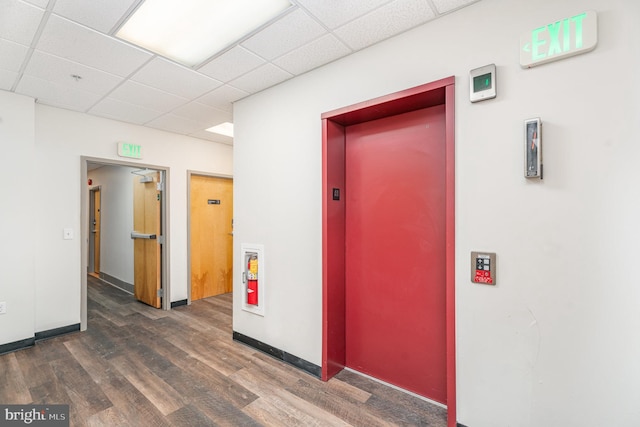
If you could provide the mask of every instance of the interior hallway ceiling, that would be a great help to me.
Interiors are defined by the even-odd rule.
[[[480,0],[290,0],[292,6],[280,16],[193,68],[189,68],[123,41],[113,35],[144,0],[0,0],[0,89],[35,98],[39,103],[227,144],[233,144],[232,138],[207,132],[206,128],[225,122],[233,122],[233,102],[258,92],[461,8]]]

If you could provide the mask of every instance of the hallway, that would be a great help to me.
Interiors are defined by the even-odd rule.
[[[0,402],[15,404],[70,404],[71,426],[206,426],[211,425],[244,426],[260,425],[375,426],[401,425],[414,426],[446,426],[446,411],[411,396],[345,370],[326,383],[253,349],[231,340],[231,293],[194,302],[191,306],[178,307],[169,312],[153,309],[137,302],[130,296],[89,276],[88,330],[37,343],[35,347],[0,356]]]

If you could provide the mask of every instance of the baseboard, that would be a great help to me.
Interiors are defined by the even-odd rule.
[[[0,354],[3,354],[32,347],[38,342],[44,340],[80,331],[80,323],[76,324],[70,325],[64,327],[56,328],[35,333],[34,337],[10,343],[0,345]]]
[[[134,292],[134,285],[119,279],[103,272],[99,272],[100,279],[112,285],[113,286],[131,294],[135,293]]]
[[[179,307],[180,306],[187,305],[189,300],[185,299],[183,300],[182,300],[171,302],[171,308]]]
[[[80,323],[75,324],[63,327],[57,328],[52,329],[35,333],[35,340],[40,341],[71,333],[80,331]]]
[[[460,423],[457,423],[457,427],[468,427]]]
[[[247,336],[234,331],[233,336],[234,341],[240,342],[275,358],[281,360],[306,372],[318,378],[321,378],[321,367],[284,351]]]
[[[35,338],[31,337],[23,340],[17,341],[10,343],[0,345],[0,354],[10,353],[11,352],[35,346]]]

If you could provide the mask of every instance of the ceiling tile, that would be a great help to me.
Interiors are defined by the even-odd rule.
[[[226,111],[231,112],[233,111],[233,107],[232,103],[249,95],[249,92],[238,89],[228,85],[224,85],[201,97],[196,101]]]
[[[154,128],[181,134],[189,134],[203,129],[204,127],[201,123],[179,116],[172,114],[166,114],[146,123],[146,125]]]
[[[480,0],[432,0],[436,8],[438,13],[443,14],[470,4]]]
[[[151,54],[85,27],[79,25],[55,15],[51,15],[36,47],[39,50],[119,76],[127,76],[136,70],[152,57]]]
[[[228,83],[232,86],[250,93],[255,93],[293,77],[293,75],[269,63],[238,78]]]
[[[133,82],[128,81],[114,90],[108,97],[158,111],[167,112],[189,101],[188,99],[176,96],[172,94],[152,88],[148,86]]]
[[[194,132],[189,135],[194,137],[224,144],[229,145],[233,145],[233,138],[226,136],[213,133],[205,130]]]
[[[9,91],[11,90],[17,78],[18,74],[14,72],[0,69],[0,90],[4,90]]]
[[[180,96],[187,98],[195,98],[223,84],[222,83],[199,73],[161,58],[156,57],[131,77],[131,80]]]
[[[226,83],[266,63],[266,61],[240,46],[236,46],[208,63],[200,68],[198,71],[204,74]]]
[[[91,114],[122,121],[141,125],[163,114],[163,113],[152,109],[146,108],[117,100],[109,98],[99,102],[88,112]]]
[[[295,75],[298,75],[347,55],[352,51],[332,35],[328,34],[289,53],[275,60],[274,64]]]
[[[95,29],[104,33],[109,33],[130,8],[138,0],[118,0],[98,1],[76,0],[60,0],[55,3],[53,12],[81,24]]]
[[[172,111],[172,114],[185,118],[188,118],[192,120],[206,125],[207,128],[225,122],[232,122],[233,118],[232,113],[215,108],[209,106],[198,102],[191,102]]]
[[[2,12],[0,15],[0,38],[5,39],[25,45],[30,46],[44,14],[44,10],[20,1],[14,0],[0,0],[0,9]]]
[[[44,9],[47,7],[49,0],[25,0],[26,2],[40,7]]]
[[[57,83],[27,75],[23,75],[16,89],[16,93],[26,95],[37,99],[39,103],[60,107],[77,111],[86,111],[100,99],[100,95],[76,89],[70,88],[66,85],[57,84]]]
[[[334,29],[375,9],[382,5],[390,2],[390,0],[298,0],[297,2],[311,13],[330,29]]]
[[[433,19],[435,15],[428,3],[423,0],[397,0],[370,13],[335,30],[334,34],[354,50],[358,50],[402,32]]]
[[[241,43],[241,45],[267,60],[271,60],[284,54],[327,33],[327,30],[316,21],[308,15],[305,11],[298,9],[275,22],[247,40]]]
[[[33,53],[28,65],[24,71],[25,74],[48,80],[54,83],[66,86],[72,89],[76,89],[94,93],[104,96],[121,82],[122,78],[79,64],[36,50]],[[74,79],[71,75],[76,75],[81,76],[81,79]]]
[[[0,62],[0,69],[17,72],[20,70],[28,51],[28,47],[23,45],[6,40],[0,39],[0,58],[3,58]]]

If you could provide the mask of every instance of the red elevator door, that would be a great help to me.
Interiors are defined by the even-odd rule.
[[[350,368],[429,398],[446,404],[445,231],[445,108],[442,105],[350,126],[346,130],[346,354],[346,366]]]

